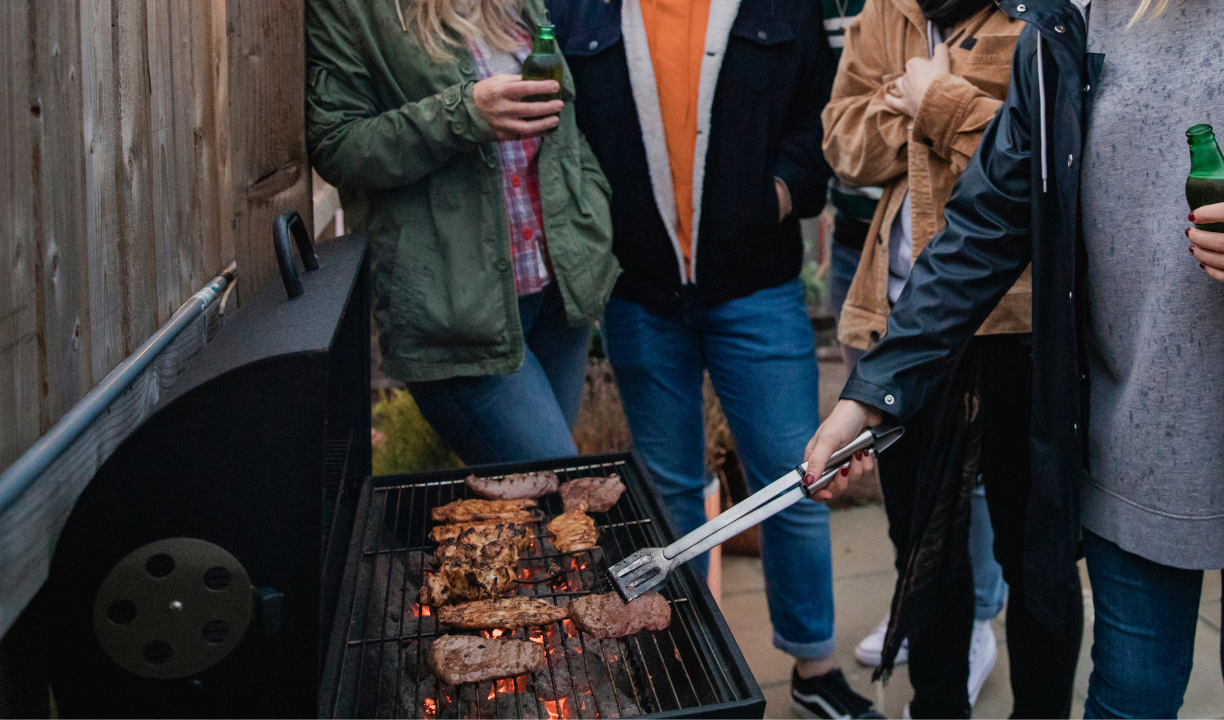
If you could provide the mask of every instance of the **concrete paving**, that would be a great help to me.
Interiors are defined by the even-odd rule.
[[[838,643],[835,657],[857,692],[875,700],[878,708],[890,718],[901,718],[903,707],[913,697],[906,666],[899,666],[886,686],[870,683],[871,669],[858,664],[853,655],[854,645],[875,627],[889,606],[895,580],[892,550],[887,535],[887,521],[880,505],[836,511],[832,514],[834,589],[837,613],[836,628]],[[791,718],[789,687],[792,658],[772,646],[772,631],[768,618],[761,564],[757,558],[723,557],[721,608],[767,700],[766,718]],[[1224,684],[1220,667],[1221,573],[1211,571],[1205,579],[1196,643],[1194,667],[1180,717],[1224,717]],[[972,716],[998,719],[1010,715],[1012,702],[1002,614],[993,624],[999,644],[999,658],[982,691]],[[1091,594],[1084,574],[1086,630],[1076,680],[1073,716],[1082,717],[1091,664]]]

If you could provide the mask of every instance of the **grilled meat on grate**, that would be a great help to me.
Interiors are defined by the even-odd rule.
[[[498,500],[467,499],[459,500],[432,509],[432,517],[434,521],[446,523],[499,522],[531,522],[536,518],[528,509],[537,507],[537,503],[532,499]]]
[[[482,478],[471,475],[466,479],[466,485],[482,498],[507,500],[523,498],[535,498],[558,491],[558,478],[552,470],[528,473],[516,473],[507,475],[501,480]]]
[[[512,542],[492,541],[482,545],[465,542],[463,534],[458,538],[445,541],[435,550],[432,559],[435,566],[451,561],[474,565],[502,565],[512,568],[517,566],[520,548]]]
[[[537,598],[523,597],[512,597],[495,600],[478,601],[440,608],[438,612],[438,621],[462,629],[476,630],[485,629],[514,629],[528,625],[546,625],[566,619],[568,613],[567,609]]]
[[[560,485],[559,489],[566,511],[578,509],[584,501],[587,505],[587,512],[606,512],[616,504],[625,488],[618,475],[614,473],[607,477],[585,477],[572,480]]]
[[[435,526],[430,530],[430,540],[440,543],[452,539],[458,538],[462,535],[467,538],[465,542],[481,545],[496,540],[512,543],[522,550],[530,546],[532,535],[528,526],[522,523],[461,523]],[[476,530],[470,535],[466,534],[471,530]],[[488,538],[484,543],[479,540]]]
[[[553,543],[555,547],[563,553],[568,553],[591,549],[597,546],[598,533],[594,520],[585,514],[586,503],[581,503],[578,509],[568,511],[556,517],[547,525],[547,529],[554,535]]]
[[[434,641],[429,654],[429,665],[440,680],[450,685],[510,677],[543,670],[546,664],[545,648],[535,643],[507,638],[490,639],[470,636],[445,636]]]
[[[446,561],[426,580],[419,593],[419,602],[425,605],[438,606],[453,602],[496,598],[507,594],[517,587],[515,569],[504,565],[475,566],[453,561]]]
[[[647,592],[625,604],[616,593],[590,595],[573,598],[569,604],[569,617],[579,629],[599,639],[606,639],[626,636],[644,630],[664,630],[671,624],[671,605],[657,592]]]

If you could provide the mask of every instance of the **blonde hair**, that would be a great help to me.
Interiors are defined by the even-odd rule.
[[[1138,8],[1127,25],[1128,29],[1151,11],[1151,15],[1147,19],[1150,21],[1164,12],[1168,7],[1170,0],[1141,0]]]
[[[415,31],[430,58],[439,63],[453,59],[455,49],[466,46],[479,38],[492,48],[510,53],[517,49],[519,41],[510,31],[514,28],[526,31],[521,19],[522,0],[413,0],[415,4]],[[404,32],[410,31],[398,0],[394,0],[398,17]]]

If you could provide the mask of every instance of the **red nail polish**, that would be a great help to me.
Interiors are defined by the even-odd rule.
[[[849,475],[850,470],[848,466],[842,466],[840,469],[840,473],[843,477]]]
[[[1185,232],[1186,237],[1189,237],[1189,233],[1190,229],[1186,227]]]
[[[803,482],[807,487],[813,484],[818,480],[813,474],[809,473],[803,477]]]
[[[1195,212],[1191,211],[1188,216],[1188,220],[1193,223],[1195,223],[1196,222],[1195,217]]]
[[[1199,263],[1199,268],[1205,270],[1205,266],[1203,263]]]
[[[1190,245],[1188,249],[1189,253],[1193,253],[1194,249],[1194,245]]]

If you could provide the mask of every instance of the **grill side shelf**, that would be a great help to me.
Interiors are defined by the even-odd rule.
[[[335,717],[344,650],[348,636],[350,617],[356,600],[354,592],[369,515],[369,506],[372,494],[372,478],[367,478],[362,483],[342,580],[340,586],[326,655],[324,660],[319,689],[319,708],[318,717]]]

